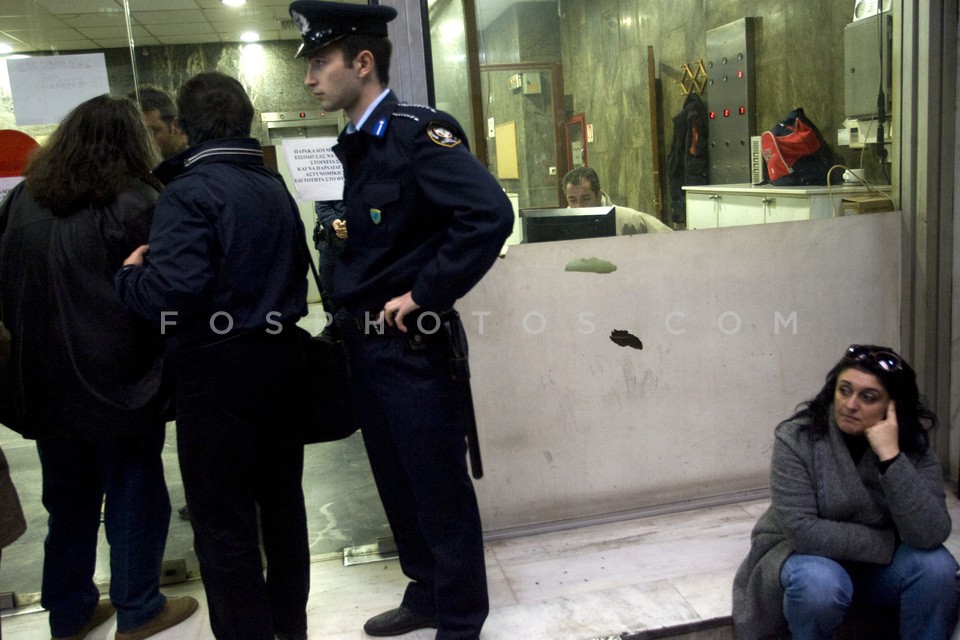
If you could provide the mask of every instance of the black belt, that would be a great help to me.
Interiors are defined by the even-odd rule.
[[[362,317],[354,316],[347,323],[351,329],[355,329],[364,336],[369,338],[400,337],[419,342],[427,338],[443,336],[442,323],[444,318],[449,311],[444,312],[424,311],[418,310],[408,314],[404,318],[404,324],[407,328],[406,332],[401,331],[396,325],[391,326],[384,321],[376,322],[377,315],[370,314]]]

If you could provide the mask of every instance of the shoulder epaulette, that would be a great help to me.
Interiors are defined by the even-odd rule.
[[[405,108],[416,109],[426,111],[432,114],[438,113],[436,109],[428,106],[408,103],[398,103],[396,108]]]

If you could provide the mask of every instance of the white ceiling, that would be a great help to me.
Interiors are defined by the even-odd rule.
[[[245,31],[258,31],[262,40],[299,39],[299,33],[290,20],[288,12],[290,0],[248,0],[242,7],[227,7],[217,0],[129,0],[132,30],[136,46],[167,45],[212,42],[240,42],[239,35]],[[0,0],[0,43],[8,43],[18,52],[102,49],[128,46],[127,28],[123,0]],[[349,2],[359,2],[363,0],[345,0]]]
[[[247,0],[242,7],[227,7],[218,0],[128,0],[134,41],[137,46],[173,45],[212,42],[240,42],[239,35],[246,31],[258,31],[261,40],[296,40],[301,36],[287,14],[290,0]],[[127,47],[129,43],[123,0],[0,0],[0,42],[11,45],[16,53],[101,49]],[[537,0],[477,0],[478,20],[482,29],[510,6],[519,2]],[[366,4],[368,0],[338,0],[353,4]]]

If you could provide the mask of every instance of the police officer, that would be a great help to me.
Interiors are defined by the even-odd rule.
[[[467,470],[465,435],[472,415],[464,411],[462,391],[451,378],[447,336],[436,327],[457,323],[452,304],[470,290],[493,264],[513,225],[513,209],[499,184],[469,152],[461,127],[451,116],[427,107],[402,104],[387,87],[391,48],[386,24],[398,14],[390,7],[303,0],[290,4],[291,13],[304,38],[298,55],[307,59],[306,83],[326,112],[343,109],[350,120],[334,148],[344,167],[345,222],[349,237],[335,272],[333,296],[351,313],[344,334],[351,363],[351,387],[371,467],[396,542],[403,571],[410,579],[399,607],[368,619],[363,630],[372,636],[391,636],[436,626],[438,640],[476,640],[489,610],[481,525],[474,489]]]

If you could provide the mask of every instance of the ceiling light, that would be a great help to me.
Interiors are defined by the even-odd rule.
[[[237,6],[241,6],[245,4],[246,0],[220,0],[224,5],[236,7]]]
[[[13,52],[13,47],[6,43],[0,43],[0,55],[4,55]]]
[[[246,42],[257,42],[260,38],[259,33],[251,31],[241,33],[240,37],[241,41]]]

